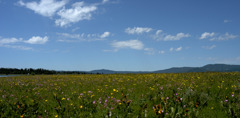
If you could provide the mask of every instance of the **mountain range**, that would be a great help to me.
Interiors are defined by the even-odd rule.
[[[240,65],[235,65],[219,64],[210,64],[200,67],[175,67],[167,69],[154,71],[117,71],[104,69],[89,71],[89,73],[98,74],[96,73],[101,74],[114,74],[131,73],[180,73],[197,72],[240,72]]]

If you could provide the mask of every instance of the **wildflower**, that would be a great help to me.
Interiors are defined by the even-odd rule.
[[[82,107],[84,106],[80,105],[80,109],[84,108]]]
[[[170,97],[165,98],[168,100],[169,98]]]
[[[95,101],[93,101],[93,104],[95,104]]]
[[[80,93],[81,96],[83,96],[83,93]]]
[[[228,102],[227,98],[225,101],[226,102]]]
[[[159,114],[163,113],[163,110],[160,109],[158,112]]]
[[[234,97],[234,94],[232,94],[232,97]]]
[[[63,97],[62,100],[63,100],[67,99]]]
[[[70,99],[71,98],[67,98],[68,102]]]
[[[55,115],[55,117],[58,117],[58,115]]]
[[[45,100],[46,103],[48,100]]]
[[[23,114],[19,117],[23,118],[24,116],[24,114]]]
[[[211,109],[214,109],[214,107],[211,107]]]
[[[114,93],[116,90],[117,89],[113,89]]]
[[[121,102],[118,104],[121,105]]]
[[[177,96],[178,94],[179,93],[174,94]]]

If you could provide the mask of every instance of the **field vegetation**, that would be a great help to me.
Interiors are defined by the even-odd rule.
[[[0,117],[28,118],[33,117],[43,118],[60,117],[66,118],[73,117],[94,117],[98,118],[103,117],[123,118],[130,117],[150,117],[148,118],[161,117],[171,118],[180,117],[205,117],[209,118],[234,117],[240,117],[240,73],[236,72],[227,73],[207,72],[205,73],[191,73],[169,74],[120,74],[98,75],[34,75],[28,76],[6,77],[0,78]]]

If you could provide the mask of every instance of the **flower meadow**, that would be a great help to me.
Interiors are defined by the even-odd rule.
[[[156,117],[172,117],[206,117],[210,118],[233,117],[240,117],[240,73],[236,72],[228,73],[206,72],[204,73],[189,73],[167,74],[117,74],[95,75],[37,75],[27,76],[5,77],[0,78],[0,117],[28,118],[32,117],[43,118],[52,118],[57,117],[61,118],[76,117],[94,117],[98,118],[103,117],[123,118],[130,117],[145,117],[149,118]]]

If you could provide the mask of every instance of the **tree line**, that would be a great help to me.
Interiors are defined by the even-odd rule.
[[[11,68],[0,68],[0,74],[7,74],[5,75],[14,74],[30,74],[32,75],[39,74],[37,75],[42,74],[50,74],[48,75],[55,74],[90,74],[86,72],[74,71],[61,71],[49,70],[40,68],[36,69],[28,68],[23,69]]]

